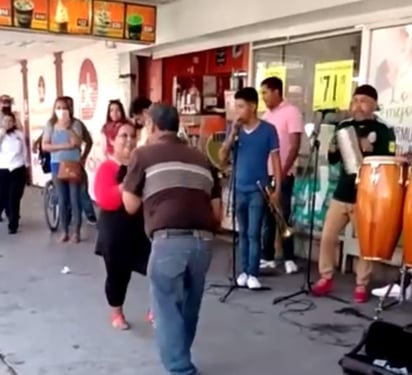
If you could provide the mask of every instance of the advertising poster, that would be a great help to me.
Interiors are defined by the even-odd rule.
[[[401,26],[374,30],[371,37],[371,44],[368,77],[368,82],[378,90],[380,111],[379,116],[386,121],[389,125],[394,126],[397,142],[397,149],[399,153],[412,152],[412,25]]]
[[[145,42],[151,43],[155,42],[156,11],[156,7],[134,4],[126,4],[126,31],[125,35],[126,39]]]
[[[91,34],[91,24],[92,4],[92,0],[81,0],[77,1],[65,0],[49,0],[49,31],[60,33],[66,33],[76,35],[86,35]]]
[[[125,7],[123,3],[104,1],[94,1],[93,6],[93,34],[97,36],[112,38],[116,38],[123,39],[125,30],[124,26],[125,12]]]
[[[11,1],[9,0],[0,0],[0,26],[11,26],[12,24],[12,14]]]
[[[314,154],[311,160],[304,161],[302,169],[296,176],[293,196],[294,198],[292,215],[294,227],[304,232],[308,232],[310,225],[310,214],[312,195],[313,190],[315,195],[314,231],[321,231],[329,205],[330,200],[336,187],[340,171],[340,164],[334,165],[329,165],[327,158],[327,152],[329,145],[334,133],[335,126],[323,124],[320,129],[319,140],[321,146],[319,152],[319,161],[316,185],[314,179]]]
[[[20,28],[35,30],[48,31],[48,0],[14,0],[12,3],[14,12],[13,25]]]

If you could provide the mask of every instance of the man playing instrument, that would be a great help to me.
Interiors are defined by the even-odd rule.
[[[237,279],[237,284],[242,287],[247,287],[251,289],[261,289],[261,284],[258,279],[261,244],[261,231],[265,210],[265,199],[259,188],[258,182],[264,187],[270,186],[270,179],[267,168],[268,157],[273,165],[273,173],[275,181],[275,187],[270,197],[271,201],[278,203],[280,198],[282,174],[279,152],[278,134],[274,126],[267,122],[261,120],[257,117],[258,95],[257,91],[251,87],[247,87],[238,91],[235,95],[235,106],[237,118],[233,123],[226,139],[219,152],[219,157],[222,164],[226,164],[229,158],[233,153],[235,173],[236,215],[239,226],[239,245],[241,257],[242,272]]]
[[[339,235],[351,220],[354,225],[354,206],[356,199],[355,175],[348,175],[342,167],[340,176],[324,222],[320,247],[319,266],[320,280],[313,286],[312,291],[314,295],[323,296],[331,292],[333,288],[333,274],[335,261],[336,245],[339,240]],[[355,90],[350,107],[351,118],[342,122],[336,127],[336,131],[349,126],[353,126],[357,132],[360,146],[363,156],[386,156],[395,154],[395,136],[394,131],[374,115],[378,107],[377,103],[378,97],[376,89],[369,85],[362,85]],[[359,257],[356,272],[356,287],[354,293],[354,302],[363,304],[368,298],[367,288],[372,270],[372,263]],[[328,153],[328,159],[331,164],[335,164],[341,161],[341,156],[336,141],[336,134],[332,140]]]

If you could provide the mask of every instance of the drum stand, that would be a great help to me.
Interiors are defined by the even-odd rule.
[[[389,296],[393,288],[397,282],[395,281],[391,283],[384,296],[380,298],[378,305],[375,310],[374,320],[380,320],[382,315],[383,311],[387,310],[394,306],[401,305],[406,301],[406,290],[408,287],[411,280],[411,276],[409,273],[409,269],[407,266],[403,265],[400,270],[400,286],[401,292],[399,297],[395,301],[385,304],[385,303]]]

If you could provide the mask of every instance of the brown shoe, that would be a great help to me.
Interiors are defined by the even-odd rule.
[[[62,243],[68,242],[69,240],[69,235],[66,233],[64,233],[64,235],[63,233],[59,239],[59,242]]]
[[[80,243],[81,239],[80,240],[80,235],[77,233],[76,233],[72,235],[70,239],[70,242],[74,244],[76,244]]]

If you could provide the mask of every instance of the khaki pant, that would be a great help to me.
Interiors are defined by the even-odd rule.
[[[332,199],[328,210],[326,216],[322,233],[319,258],[319,272],[322,278],[331,279],[334,271],[336,251],[336,245],[339,240],[339,236],[348,223],[351,222],[355,228],[355,219],[353,209],[355,205],[351,204],[345,203]],[[359,258],[356,271],[356,284],[359,286],[366,286],[369,282],[373,264],[360,257]]]

